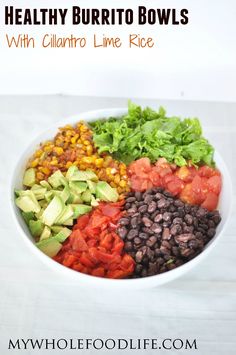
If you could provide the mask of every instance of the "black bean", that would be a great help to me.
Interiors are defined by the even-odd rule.
[[[177,217],[173,219],[173,224],[180,224],[180,226],[183,222],[182,218],[178,217]]]
[[[136,200],[136,198],[134,197],[130,197],[126,199],[126,202],[131,203],[135,202]]]
[[[146,204],[144,204],[138,208],[138,211],[141,213],[145,213],[147,211],[148,207]]]
[[[170,221],[172,216],[172,214],[168,212],[165,212],[163,215],[163,220],[166,222]]]
[[[140,234],[139,232],[139,238],[144,239],[144,240],[148,239],[149,235],[146,233],[141,232]]]
[[[186,214],[184,218],[184,219],[187,224],[188,225],[192,225],[193,223],[193,218],[190,214]]]
[[[132,240],[133,239],[137,236],[138,236],[139,233],[137,229],[131,229],[128,233],[127,238],[128,240]]]
[[[191,240],[192,239],[194,239],[194,234],[189,233],[187,234],[181,234],[175,237],[175,239],[176,243],[180,243],[181,242],[185,243]]]
[[[207,233],[207,235],[211,238],[213,238],[214,237],[216,232],[215,228],[210,228]]]
[[[170,231],[171,235],[175,236],[175,235],[183,233],[182,232],[182,228],[180,224],[175,224],[171,227]]]
[[[143,253],[140,249],[135,255],[135,259],[137,263],[141,263],[143,259],[144,254]]]
[[[177,199],[174,201],[174,205],[177,207],[183,207],[184,205],[184,204],[181,200]]]
[[[151,248],[154,246],[157,241],[157,238],[154,236],[152,236],[147,240],[146,245]]]
[[[163,217],[163,215],[159,213],[159,215],[158,213],[154,219],[154,222],[158,223],[162,221]]]
[[[151,227],[153,223],[154,222],[150,221],[152,220],[147,217],[143,217],[142,220],[143,223],[145,227]]]
[[[131,215],[137,212],[137,207],[135,206],[133,206],[127,210],[127,212],[130,216]]]
[[[130,203],[126,203],[125,205],[125,209],[128,210],[131,206],[131,204]]]
[[[157,207],[160,208],[165,208],[169,206],[169,203],[166,199],[162,198],[157,202]]]
[[[132,251],[133,247],[133,244],[129,241],[127,241],[124,246],[125,249],[128,253],[128,251]]]
[[[141,244],[142,241],[141,240],[139,237],[135,237],[134,240],[134,244],[139,245],[137,244]]]
[[[167,240],[171,238],[171,236],[170,229],[168,228],[164,228],[162,235],[162,239],[165,240]]]
[[[147,208],[148,213],[152,213],[156,210],[157,206],[156,202],[155,201],[151,201],[149,205],[148,206],[148,210]]]
[[[159,199],[163,198],[163,194],[159,192],[158,191],[155,195],[155,197],[157,200],[161,200]]]
[[[124,227],[119,227],[117,231],[118,231],[119,236],[123,239],[125,238],[128,232],[127,228],[123,226]]]
[[[130,219],[132,220],[130,221],[132,228],[135,228],[133,229],[137,228],[138,224],[138,217],[136,216]]]
[[[130,221],[128,218],[122,218],[119,220],[119,224],[123,226],[128,225],[129,225]]]
[[[153,200],[153,196],[148,194],[149,195],[146,195],[144,199],[144,204],[145,202],[148,206]]]
[[[162,226],[161,228],[160,224],[156,223],[153,223],[151,227],[151,229],[154,233],[158,234],[162,232]]]

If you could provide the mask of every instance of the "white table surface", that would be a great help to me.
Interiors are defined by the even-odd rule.
[[[19,353],[19,351],[7,350],[9,339],[28,338],[119,338],[185,338],[197,339],[199,350],[177,351],[122,351],[127,354],[169,354],[232,355],[236,353],[236,204],[233,205],[233,214],[224,236],[206,260],[183,277],[159,288],[141,291],[113,292],[100,289],[99,292],[69,280],[62,275],[50,269],[32,254],[19,235],[9,210],[9,195],[8,187],[10,175],[15,163],[30,140],[47,127],[68,116],[84,111],[98,108],[126,106],[127,99],[116,99],[56,96],[20,97],[0,96],[0,159],[1,163],[0,186],[1,205],[0,222],[1,239],[0,256],[0,354]],[[186,116],[198,116],[202,121],[205,132],[227,163],[234,185],[236,181],[235,155],[236,151],[236,103],[218,103],[175,101],[136,100],[137,103],[152,105],[156,108],[160,103],[168,109],[168,113]],[[59,351],[39,351],[21,350],[22,354],[55,354]],[[61,351],[62,354],[84,353],[89,354],[98,353],[93,351]],[[118,352],[109,351],[113,354]]]

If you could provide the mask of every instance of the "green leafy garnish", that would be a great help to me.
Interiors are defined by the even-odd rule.
[[[167,117],[164,108],[160,107],[159,111],[155,111],[148,107],[143,109],[139,106],[129,101],[128,108],[128,114],[122,117],[116,118],[110,118],[107,120],[100,120],[90,123],[94,133],[93,137],[95,144],[98,149],[99,153],[107,152],[112,154],[115,158],[120,160],[127,164],[134,160],[144,157],[148,157],[153,162],[162,157],[166,158],[169,162],[173,162],[179,166],[186,165],[189,160],[194,164],[202,163],[213,166],[214,164],[213,158],[214,150],[208,141],[202,135],[202,130],[200,122],[197,118],[186,118],[182,120],[180,117]]]

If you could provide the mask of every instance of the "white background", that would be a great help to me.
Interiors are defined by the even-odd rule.
[[[151,0],[147,1],[125,0],[79,0],[57,1],[49,0],[27,1],[3,0],[0,7],[0,94],[66,94],[155,98],[236,101],[236,47],[235,43],[236,33],[236,0]],[[35,27],[27,26],[4,26],[4,5],[19,7],[34,7],[36,2],[38,7],[54,7],[71,8],[71,6],[92,7],[131,7],[135,10],[138,5],[145,5],[149,8],[187,8],[189,12],[189,24],[185,26],[103,26],[70,26],[70,17],[67,17],[67,26],[39,26]],[[98,36],[107,35],[116,35],[127,41],[128,34],[133,32],[148,36],[153,36],[156,42],[156,47],[152,49],[44,49],[9,49],[6,45],[5,34],[27,33],[40,38],[46,33],[55,33],[63,35],[92,36],[95,32]]]

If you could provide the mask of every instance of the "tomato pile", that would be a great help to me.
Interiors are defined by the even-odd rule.
[[[131,188],[135,191],[144,191],[153,187],[162,187],[167,190],[175,196],[178,196],[182,201],[191,204],[200,205],[212,212],[217,206],[222,184],[221,173],[217,170],[205,165],[198,168],[192,165],[180,167],[178,167],[174,164],[169,164],[166,159],[160,158],[153,166],[148,158],[142,158],[133,162],[129,166],[128,171],[131,184]]]
[[[116,233],[117,223],[123,214],[122,209],[123,202],[117,203],[101,203],[90,213],[79,217],[70,236],[64,244],[61,250],[54,259],[60,263],[77,271],[90,275],[115,279],[127,277],[133,273],[134,269],[135,263],[132,257],[123,251],[124,243]]]

